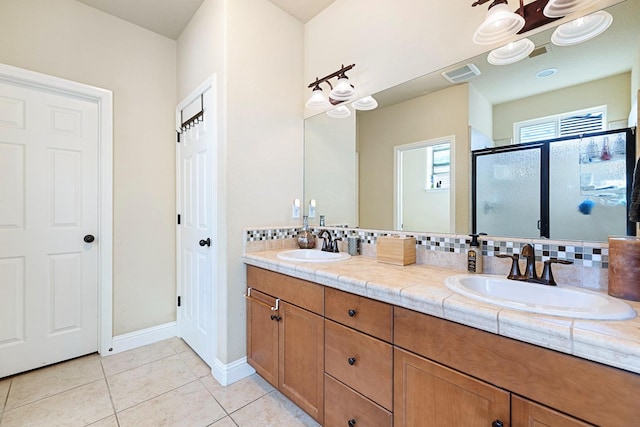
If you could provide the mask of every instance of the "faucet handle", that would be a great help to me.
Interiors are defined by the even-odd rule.
[[[573,264],[573,262],[571,261],[552,258],[548,260],[544,261],[543,271],[541,276],[539,279],[539,283],[546,285],[552,286],[556,286],[557,284],[554,279],[551,268],[551,263],[565,264],[563,265]]]
[[[514,280],[518,280],[523,276],[520,270],[519,261],[519,255],[515,254],[511,255],[505,254],[496,254],[496,257],[503,258],[512,258],[512,264],[510,272],[507,278]]]
[[[340,237],[333,239],[333,243],[332,252],[337,253],[339,252],[338,243],[338,241],[342,241],[342,238]]]

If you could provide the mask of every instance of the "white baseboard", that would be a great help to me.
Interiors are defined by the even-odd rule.
[[[227,386],[244,378],[256,372],[247,362],[247,358],[244,357],[228,364],[224,364],[220,360],[216,358],[211,371],[215,379],[223,386]]]
[[[165,324],[113,337],[112,343],[112,347],[108,353],[102,355],[105,356],[115,354],[132,349],[157,342],[177,336],[177,322],[170,322]]]

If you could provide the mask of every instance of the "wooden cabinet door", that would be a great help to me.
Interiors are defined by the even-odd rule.
[[[275,307],[275,298],[252,289],[250,294],[247,298],[247,357],[249,365],[253,367],[257,373],[275,387],[278,387],[278,323],[276,318],[272,319],[272,315],[278,316],[277,311],[273,311],[270,307]]]
[[[323,372],[324,368],[324,325],[322,317],[285,302],[281,302],[279,311],[281,318],[279,325],[279,390],[311,416],[322,424],[323,420],[324,392]]]
[[[510,396],[508,392],[408,352],[396,348],[394,352],[394,427],[448,427],[453,426],[476,427],[490,427],[493,421],[500,420],[504,427],[508,427],[510,419]]]
[[[588,424],[566,415],[518,396],[512,395],[511,405],[512,403],[512,427],[529,427],[533,426],[538,427],[592,427],[592,424]]]

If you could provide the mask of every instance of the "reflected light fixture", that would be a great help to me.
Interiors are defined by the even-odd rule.
[[[491,51],[488,56],[488,62],[493,65],[508,65],[519,61],[530,55],[535,46],[533,42],[527,38],[525,38],[520,40],[510,43],[500,48]]]
[[[351,112],[349,108],[343,105],[340,105],[336,107],[327,111],[327,114],[329,117],[341,119],[343,118],[347,118],[351,116]]]
[[[562,46],[568,46],[584,42],[593,38],[604,32],[611,24],[613,20],[612,15],[604,11],[599,11],[594,13],[574,20],[558,26],[552,35],[551,40],[555,45]]]
[[[364,111],[372,110],[378,107],[378,102],[371,96],[366,96],[350,104],[355,110],[359,110]]]
[[[347,66],[342,65],[339,70],[322,78],[316,78],[316,80],[308,85],[309,88],[313,88],[312,95],[306,103],[306,108],[314,110],[321,110],[348,100],[354,95],[355,91],[354,86],[350,84],[346,72],[355,67],[355,63]],[[328,84],[331,90],[328,98],[324,96],[320,87],[322,83]],[[335,87],[331,84],[330,79],[337,77],[337,81]]]

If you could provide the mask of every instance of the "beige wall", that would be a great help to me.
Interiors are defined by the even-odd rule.
[[[572,86],[564,89],[497,105],[493,108],[494,126],[494,141],[504,140],[508,141],[512,138],[514,122],[557,114],[602,105],[607,105],[607,121],[627,120],[630,109],[631,78],[629,72],[584,84]]]
[[[118,335],[161,324],[175,320],[175,244],[174,233],[175,209],[174,205],[175,133],[173,129],[175,102],[175,64],[176,45],[174,41],[141,28],[72,0],[31,0],[9,1],[2,0],[0,6],[0,62],[99,87],[113,91],[114,111],[113,292],[113,333]]]
[[[471,84],[469,86],[469,125],[478,132],[490,139],[493,139],[493,109],[492,105],[488,99]]]
[[[358,228],[357,162],[356,153],[356,113],[345,119],[330,118],[327,114],[322,113],[305,120],[304,147],[304,178],[305,202],[304,211],[308,213],[308,204],[310,199],[315,199],[317,203],[316,217],[308,220],[310,225],[319,225],[319,215],[325,215],[326,225],[347,225]]]
[[[217,295],[216,321],[218,337],[216,358],[225,364],[245,357],[245,303],[243,297],[246,279],[242,260],[242,229],[249,226],[301,224],[301,219],[291,219],[291,203],[294,198],[302,198],[303,150],[303,25],[266,0],[206,0],[178,41],[178,84],[180,96],[185,96],[211,74],[217,73],[219,94],[217,118],[219,127],[218,151],[219,199],[216,204],[219,216],[218,228]]]
[[[468,84],[462,84],[388,107],[374,110],[361,115],[358,119],[357,124],[359,163],[359,179],[360,223],[363,228],[393,229],[393,178],[394,146],[454,135],[455,191],[451,191],[455,200],[455,232],[466,233],[470,228],[469,209],[470,201],[470,163],[468,119]]]

